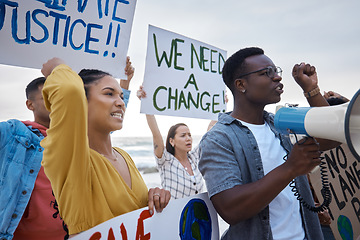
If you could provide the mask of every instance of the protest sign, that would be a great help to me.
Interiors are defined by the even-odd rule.
[[[351,240],[360,239],[360,163],[351,153],[347,145],[343,143],[342,145],[334,149],[325,152],[321,155],[325,158],[326,166],[330,189],[332,196],[332,201],[329,207],[332,222],[330,226],[336,239]],[[321,193],[322,186],[321,182],[320,169],[310,174],[310,179],[316,194],[321,202],[323,199]]]
[[[72,240],[92,240],[109,239],[126,240],[130,239],[137,240],[162,239],[170,239],[174,240],[179,239],[184,240],[188,239],[219,240],[219,230],[217,214],[209,198],[207,193],[202,193],[194,196],[181,199],[171,200],[162,213],[156,213],[151,216],[147,207],[119,216],[109,220],[75,236]]]
[[[210,119],[217,119],[217,114],[226,110],[225,95],[225,86],[222,80],[222,68],[226,58],[226,51],[220,49],[187,37],[149,25],[148,34],[148,41],[145,72],[143,85],[147,95],[141,102],[141,113],[188,117]]]
[[[94,68],[104,70],[119,78],[125,78],[124,70],[135,8],[136,0],[25,0],[0,0],[0,37],[1,41],[0,50],[0,63],[5,64],[40,69],[47,60],[53,57],[61,58],[76,71],[82,68]]]

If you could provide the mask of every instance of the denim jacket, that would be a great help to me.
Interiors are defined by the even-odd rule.
[[[200,143],[200,157],[199,168],[204,177],[210,197],[216,194],[239,185],[254,182],[264,177],[264,172],[260,152],[255,137],[249,129],[227,113],[225,114],[220,114],[218,123],[208,132],[204,135]],[[273,240],[270,224],[269,215],[269,207],[267,206],[258,214],[249,219],[242,221],[230,226],[228,230],[223,235],[222,239],[264,239]],[[301,206],[301,214],[306,237],[307,240],[314,240],[323,239],[317,214],[311,212]],[[288,152],[290,152],[292,145],[287,135],[283,135],[278,133],[274,126],[274,115],[264,112],[264,119],[269,125],[276,137],[280,139],[281,146]],[[297,188],[306,202],[311,203],[313,200],[308,182],[306,176],[300,176],[295,179]]]
[[[131,91],[127,89],[122,88],[123,94],[123,96],[124,100],[123,100],[125,104],[125,107],[127,107],[129,100]]]
[[[28,127],[19,120],[7,120],[9,121],[0,123],[0,239],[9,240],[13,238],[13,235],[19,223],[26,208],[34,187],[35,181],[41,166],[43,148],[39,145],[43,137],[39,130]]]

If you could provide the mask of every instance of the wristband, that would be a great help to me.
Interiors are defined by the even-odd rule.
[[[320,93],[320,89],[318,86],[312,90],[308,92],[304,92],[304,96],[307,98],[313,97],[314,96]]]

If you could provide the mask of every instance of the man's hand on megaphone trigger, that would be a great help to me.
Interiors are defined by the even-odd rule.
[[[308,173],[315,167],[319,165],[321,161],[320,157],[321,153],[319,150],[319,145],[314,138],[304,138],[294,145],[292,150],[289,155],[287,162],[290,166],[293,172],[295,177],[297,176],[304,175]]]

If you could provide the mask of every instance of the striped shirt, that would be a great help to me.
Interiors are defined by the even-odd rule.
[[[198,168],[199,156],[199,145],[192,150],[193,151],[188,152],[188,158],[190,162],[194,175],[192,176],[187,172],[183,166],[175,156],[170,153],[164,148],[163,154],[161,158],[155,157],[157,161],[157,166],[160,172],[161,180],[161,184],[164,189],[169,190],[173,199],[183,198],[189,196],[197,194],[203,192],[204,188],[204,184],[202,176]]]

